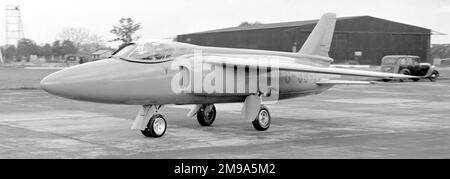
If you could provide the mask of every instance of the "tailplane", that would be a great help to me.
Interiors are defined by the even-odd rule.
[[[324,15],[323,15],[308,38],[299,52],[299,53],[307,55],[316,55],[325,57],[329,57],[329,53],[336,23],[336,14],[332,13],[328,13]]]

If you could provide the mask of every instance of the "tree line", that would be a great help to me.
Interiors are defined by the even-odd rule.
[[[30,61],[30,56],[34,55],[40,58],[62,60],[67,55],[89,55],[98,50],[104,49],[115,50],[106,46],[106,41],[100,36],[90,33],[86,28],[69,27],[64,29],[59,35],[61,40],[57,40],[52,43],[47,43],[38,45],[36,42],[31,39],[20,39],[16,45],[10,45],[0,48],[6,60],[11,61],[23,61],[21,60]],[[113,29],[109,32],[118,37],[108,41],[109,42],[113,42],[117,41],[122,42],[120,47],[138,39],[142,36],[135,33],[142,28],[141,23],[136,23],[130,18],[121,18],[118,25],[113,26]]]
[[[62,40],[64,41],[58,40],[54,41],[50,46],[50,44],[38,45],[33,40],[24,38],[19,40],[16,46],[14,45],[7,46],[3,51],[3,54],[7,60],[21,61],[24,60],[29,61],[30,56],[33,55],[44,58],[48,59],[52,58],[62,58],[66,55],[71,54],[75,54],[79,51],[71,40]]]

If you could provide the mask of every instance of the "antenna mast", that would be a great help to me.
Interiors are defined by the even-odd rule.
[[[25,38],[24,34],[24,30],[21,15],[20,6],[16,6],[6,5],[5,11],[6,15],[6,27],[6,32],[5,30],[6,38],[6,46],[9,45],[13,45],[17,44],[17,41],[23,38]]]

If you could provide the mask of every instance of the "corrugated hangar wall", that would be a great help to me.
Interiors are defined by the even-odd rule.
[[[425,61],[430,61],[431,34],[431,30],[423,28],[368,16],[360,16],[356,17],[338,18],[332,45],[330,52],[330,57],[334,59],[336,64],[349,63],[354,63],[375,65],[379,65],[383,56],[390,55],[413,55],[420,56]],[[263,25],[259,28],[248,29],[232,28],[211,31],[199,33],[180,35],[176,38],[180,42],[184,42],[198,45],[235,48],[242,48],[281,51],[291,52],[295,50],[299,50],[316,24],[316,22],[303,25],[305,23],[299,22],[283,23],[286,25],[267,28]]]

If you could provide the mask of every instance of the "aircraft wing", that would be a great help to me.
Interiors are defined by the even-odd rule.
[[[307,72],[310,73],[332,74],[337,75],[359,76],[364,77],[373,77],[386,79],[399,78],[418,78],[420,77],[399,74],[378,72],[357,70],[351,69],[334,68],[326,67],[319,67],[313,66],[294,63],[282,62],[276,62],[278,63],[273,63],[272,67],[277,67],[281,71]],[[217,65],[223,65],[223,64],[236,66],[243,67],[247,66],[250,68],[255,68],[263,66],[269,66],[261,61],[251,59],[247,59],[243,60],[234,58],[208,58],[203,61],[208,64]]]
[[[318,82],[315,84],[322,85],[367,85],[376,84],[376,82],[374,81],[353,81],[337,80],[322,80]]]

